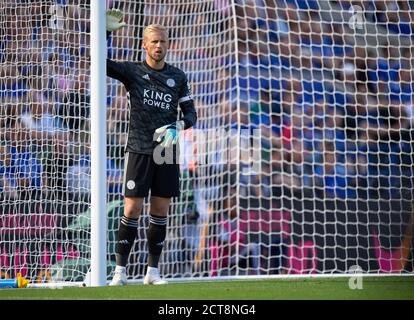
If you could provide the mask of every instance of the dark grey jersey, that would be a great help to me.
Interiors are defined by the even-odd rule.
[[[179,69],[166,63],[162,70],[151,69],[145,61],[136,63],[132,62],[117,62],[107,59],[107,75],[120,81],[123,83],[129,95],[130,105],[130,109],[129,130],[126,151],[144,154],[152,154],[153,150],[157,144],[154,140],[154,133],[156,129],[165,125],[173,123],[178,120],[178,107],[179,104],[184,116],[179,120],[184,120],[186,129],[194,125],[196,121],[196,113],[185,73]]]

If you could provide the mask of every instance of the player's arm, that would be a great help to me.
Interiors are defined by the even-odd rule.
[[[180,93],[179,103],[183,116],[181,119],[184,123],[184,129],[187,129],[195,125],[195,124],[197,120],[197,114],[195,108],[194,103],[188,83],[187,79],[185,76],[185,80]]]
[[[124,85],[128,85],[129,79],[130,79],[129,74],[129,69],[126,63],[121,62],[117,62],[107,58],[107,76],[121,81]],[[106,11],[106,19],[107,39],[110,37],[112,32],[122,28],[127,24],[123,21],[123,14],[120,10],[116,9]]]
[[[192,99],[187,101],[180,103],[180,107],[183,113],[183,117],[181,119],[184,123],[184,130],[190,128],[195,125],[195,124],[197,120],[197,116],[194,104],[194,102]]]
[[[129,68],[127,63],[123,62],[116,62],[112,60],[108,59],[107,60],[107,76],[121,81],[127,88],[128,86],[131,78],[130,73],[130,68]]]
[[[162,146],[167,148],[177,143],[179,136],[179,131],[187,129],[191,127],[195,124],[197,120],[197,116],[190,90],[186,78],[183,88],[180,93],[179,104],[183,114],[183,116],[180,120],[176,122],[162,127],[157,129],[155,132],[159,134],[157,142],[161,142]]]

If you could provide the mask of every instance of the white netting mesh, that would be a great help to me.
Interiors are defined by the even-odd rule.
[[[196,127],[186,132],[182,141],[185,157],[182,167],[182,194],[171,207],[167,240],[161,262],[162,273],[167,277],[346,272],[356,266],[367,272],[413,272],[412,162],[413,76],[412,30],[414,21],[413,1],[211,0],[135,1],[107,1],[108,8],[120,8],[129,26],[114,33],[108,43],[108,57],[119,61],[144,59],[141,47],[142,27],[150,23],[163,23],[169,28],[171,43],[167,61],[186,71],[191,84],[199,118]],[[88,208],[90,203],[89,25],[90,9],[89,0],[21,1],[2,0],[0,8],[0,133],[1,137],[0,184],[0,270],[3,276],[13,277],[18,271],[34,280],[75,281],[84,279],[90,263],[90,220]],[[107,121],[108,127],[108,278],[114,264],[114,243],[122,208],[123,147],[126,141],[128,109],[125,87],[108,77]],[[129,260],[128,271],[130,278],[141,279],[146,263],[147,205],[140,220],[139,236]]]

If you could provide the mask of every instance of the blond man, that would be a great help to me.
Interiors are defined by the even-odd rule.
[[[161,278],[158,266],[166,235],[167,219],[171,198],[180,195],[179,182],[180,174],[178,160],[174,155],[171,159],[160,155],[171,154],[175,155],[175,146],[178,142],[179,132],[193,126],[197,119],[196,113],[185,73],[179,69],[165,62],[169,41],[167,30],[162,25],[152,24],[145,28],[143,34],[143,47],[146,53],[145,61],[136,62],[117,62],[107,59],[107,75],[122,82],[127,90],[129,99],[129,125],[128,138],[125,150],[124,181],[123,189],[124,195],[124,215],[120,222],[116,247],[116,266],[113,278],[110,285],[127,285],[126,266],[131,249],[137,234],[138,219],[143,207],[144,199],[151,190],[149,226],[147,231],[148,251],[148,267],[144,280],[144,284],[164,285],[168,282]],[[112,32],[125,26],[122,12],[110,9],[107,13],[107,31]],[[178,106],[184,115],[179,119]],[[162,161],[166,159],[172,161]]]

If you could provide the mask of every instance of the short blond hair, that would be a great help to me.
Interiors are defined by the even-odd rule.
[[[163,32],[167,37],[168,39],[168,34],[167,30],[163,25],[157,24],[150,24],[144,29],[143,34],[143,38],[145,39],[149,33],[156,31]]]

